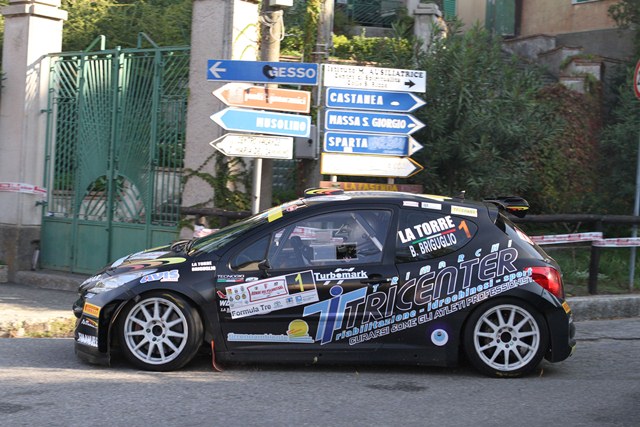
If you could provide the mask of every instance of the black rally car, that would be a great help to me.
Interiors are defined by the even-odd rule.
[[[126,256],[83,283],[73,310],[78,318],[75,334],[76,355],[91,362],[107,363],[116,348],[133,364],[143,369],[163,371],[177,369],[189,362],[201,347],[212,348],[212,355],[218,362],[386,363],[454,366],[463,355],[482,373],[499,376],[520,376],[533,370],[545,358],[553,363],[566,359],[575,348],[574,328],[557,263],[506,218],[505,211],[521,215],[528,206],[522,198],[503,198],[481,202],[437,196],[387,192],[345,192],[333,189],[308,190],[304,197],[243,220],[204,237]]]

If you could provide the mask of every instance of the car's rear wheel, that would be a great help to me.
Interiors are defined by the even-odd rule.
[[[154,292],[145,295],[139,300],[130,302],[123,311],[118,326],[119,338],[124,354],[130,362],[142,369],[157,371],[167,371],[179,369],[191,360],[197,352],[202,341],[203,331],[202,323],[198,312],[189,303],[179,296],[164,292]]]
[[[465,353],[472,364],[481,372],[489,376],[510,377],[517,377],[531,372],[541,361],[548,347],[549,340],[545,320],[541,314],[524,301],[513,299],[501,299],[485,303],[471,314],[467,322],[463,337]]]

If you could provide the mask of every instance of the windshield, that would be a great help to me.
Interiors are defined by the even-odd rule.
[[[282,217],[284,213],[291,212],[299,207],[306,206],[302,200],[296,200],[273,208],[255,215],[248,218],[225,227],[218,231],[204,237],[192,240],[187,247],[186,252],[190,255],[197,255],[201,253],[211,253],[223,247],[227,244],[235,240],[244,234],[264,224],[275,221]]]

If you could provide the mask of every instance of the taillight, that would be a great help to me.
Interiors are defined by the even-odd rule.
[[[564,299],[564,291],[560,272],[553,268],[549,267],[530,267],[532,272],[532,279],[549,292],[560,299]]]

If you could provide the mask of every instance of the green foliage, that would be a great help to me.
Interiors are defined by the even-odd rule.
[[[600,97],[598,91],[594,96],[573,91],[560,84],[545,87],[539,92],[538,99],[552,109],[553,113],[562,127],[561,133],[547,144],[538,144],[533,148],[534,178],[536,186],[528,200],[540,211],[547,213],[564,213],[589,212],[597,206],[597,170],[598,152],[597,139],[601,130]]]
[[[635,97],[633,89],[633,78],[634,66],[628,65],[624,83],[618,87],[618,102],[612,112],[611,123],[604,129],[601,139],[602,162],[601,169],[601,193],[606,195],[606,202],[602,206],[602,213],[632,214],[633,208],[638,149],[640,136],[640,102]]]
[[[166,46],[188,45],[190,40],[192,1],[186,0],[62,0],[62,9],[69,11],[69,18],[63,28],[63,50],[67,51],[82,50],[86,49],[93,40],[100,35],[105,35],[110,47],[118,46],[125,47],[136,47],[138,33],[144,32],[159,45]]]
[[[552,141],[559,131],[559,125],[547,107],[535,97],[542,85],[536,71],[521,71],[501,53],[499,42],[493,39],[486,30],[476,27],[463,35],[455,33],[444,39],[434,41],[433,52],[420,58],[419,68],[427,71],[426,105],[415,114],[428,125],[417,137],[425,147],[413,157],[427,168],[413,180],[424,185],[428,191],[446,194],[456,194],[463,189],[473,198],[510,194],[524,195],[531,188],[534,166],[531,150],[535,145]]]
[[[194,170],[188,168],[184,170],[183,181],[185,183],[194,177],[201,179],[209,185],[212,191],[213,197],[204,203],[213,202],[214,207],[231,211],[246,211],[251,209],[251,171],[244,162],[242,158],[227,157],[215,151],[202,162],[200,167]],[[202,170],[212,159],[215,161],[215,176]],[[214,217],[210,222],[212,226],[219,225]],[[237,188],[245,189],[241,191]]]
[[[333,56],[340,59],[351,60],[363,64],[370,63],[374,63],[378,66],[383,66],[397,68],[404,68],[413,67],[415,46],[413,40],[399,37],[366,37],[364,33],[359,36],[348,37],[343,35],[333,35]]]

